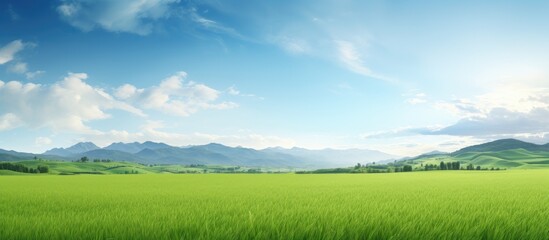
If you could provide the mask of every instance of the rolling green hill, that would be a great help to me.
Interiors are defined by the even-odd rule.
[[[427,164],[439,165],[441,161],[448,162],[460,161],[461,165],[470,164],[484,168],[501,168],[505,169],[518,168],[522,169],[539,168],[549,168],[549,145],[539,145],[525,142],[513,139],[504,139],[464,148],[449,154],[441,154],[426,156],[422,156],[402,161],[415,167],[413,168],[420,168]]]
[[[501,139],[498,140],[482,144],[466,147],[459,150],[451,154],[454,155],[458,155],[463,153],[478,152],[496,152],[508,150],[518,149],[522,149],[530,151],[549,151],[549,144],[541,145],[526,142],[515,139]]]

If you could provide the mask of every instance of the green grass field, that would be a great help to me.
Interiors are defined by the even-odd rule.
[[[199,174],[185,175],[163,174],[118,175],[86,175],[66,176],[46,175],[0,176],[0,239],[391,239],[549,239],[549,170],[510,170],[493,172],[479,171],[442,171],[382,174],[303,174]]]

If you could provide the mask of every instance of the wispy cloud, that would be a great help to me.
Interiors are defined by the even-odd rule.
[[[439,126],[431,126],[429,127],[404,127],[390,130],[373,132],[362,134],[362,137],[366,139],[389,138],[401,137],[419,135],[433,135],[443,127]]]
[[[311,47],[307,41],[303,39],[295,37],[282,36],[278,36],[276,37],[272,37],[270,41],[271,41],[275,44],[280,46],[281,47],[287,52],[291,54],[305,54],[310,52],[311,51]]]
[[[30,80],[37,78],[45,73],[46,72],[42,70],[38,70],[36,71],[28,71],[24,73],[26,78]]]
[[[232,87],[227,88],[225,92],[230,95],[235,96],[247,97],[258,98],[262,100],[264,98],[260,97],[259,97],[254,94],[243,93],[238,89],[234,86],[230,86]]]
[[[27,79],[31,80],[36,78],[40,76],[46,72],[41,70],[35,71],[29,71],[28,66],[28,64],[24,62],[16,62],[8,67],[8,70],[11,72],[24,75]]]
[[[61,4],[57,7],[57,10],[63,20],[67,21],[71,25],[84,31],[89,31],[98,28],[113,32],[124,32],[142,35],[149,35],[153,30],[154,24],[156,20],[169,17],[170,13],[170,5],[180,2],[177,0],[147,0],[135,1],[127,0],[109,1],[63,0]]]
[[[9,67],[8,70],[15,73],[23,74],[27,72],[28,71],[27,64],[28,63],[21,62],[17,62]]]
[[[405,101],[405,102],[409,104],[414,105],[420,104],[427,103],[427,96],[425,93],[421,92],[418,90],[412,90],[408,92],[401,95],[406,98]]]
[[[210,32],[227,35],[231,37],[236,38],[241,40],[250,41],[250,39],[241,34],[235,29],[217,21],[207,18],[198,13],[197,8],[192,7],[188,10],[184,10],[180,16],[186,19],[190,19],[190,21],[194,22],[197,26]]]
[[[348,41],[338,40],[336,43],[339,56],[339,60],[350,70],[356,73],[370,78],[382,80],[393,83],[397,82],[394,80],[374,72],[369,68],[365,64],[361,52],[357,49],[353,43]]]
[[[9,6],[8,4],[7,12],[10,17],[12,21],[16,21],[20,20],[20,15],[16,12],[11,4]]]
[[[27,42],[23,42],[22,40],[14,40],[0,49],[0,65],[7,64],[5,63],[12,64],[8,66],[8,71],[18,74],[25,75],[27,79],[33,79],[46,72],[41,70],[35,71],[30,71],[27,63],[19,60],[15,60],[16,58],[16,54],[25,49],[26,48],[31,48],[36,46],[36,44]]]
[[[25,48],[25,44],[23,41],[19,40],[15,40],[0,48],[0,65],[3,64],[7,63],[11,61],[15,58],[15,54],[16,54]]]

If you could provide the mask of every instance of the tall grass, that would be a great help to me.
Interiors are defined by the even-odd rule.
[[[392,174],[284,175],[207,174],[199,175],[175,175],[41,176],[0,176],[0,239],[269,239],[527,239],[548,239],[549,233],[549,170],[516,170],[495,172],[441,171]]]

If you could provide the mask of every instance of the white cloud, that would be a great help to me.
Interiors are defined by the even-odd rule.
[[[433,132],[430,134],[439,134],[465,136],[473,136],[496,137],[499,135],[506,135],[508,136],[514,134],[520,135],[527,134],[534,134],[549,131],[549,108],[538,108],[526,113],[511,111],[509,109],[501,108],[495,108],[482,117],[474,117],[461,119],[461,120],[454,124]]]
[[[11,113],[6,113],[8,114],[1,115],[0,118],[0,131],[4,130],[8,130],[19,126],[20,125],[20,121],[17,116]],[[1,80],[0,83],[2,83]]]
[[[497,88],[493,91],[470,99],[457,99],[447,102],[441,102],[437,104],[438,107],[449,111],[462,118],[458,122],[434,132],[432,134],[444,134],[451,135],[489,137],[496,138],[499,136],[513,137],[513,135],[520,137],[545,132],[549,132],[549,89],[545,88],[532,88],[519,85],[510,85]]]
[[[124,85],[118,88],[115,92],[115,96],[120,99],[127,99],[131,97],[136,94],[137,90],[138,89],[134,86],[129,84],[124,84]]]
[[[46,137],[37,137],[35,140],[35,145],[40,146],[38,147],[46,146],[50,145],[52,142],[52,140],[50,138]]]
[[[100,1],[74,0],[71,1],[65,0],[56,8],[61,17],[70,24],[84,31],[90,31],[96,28],[101,28],[108,31],[133,33],[141,35],[146,35],[152,32],[154,22],[159,19],[168,17],[170,14],[170,8],[171,4],[178,3],[180,0],[142,0],[138,1],[126,0],[108,1],[104,0]]]
[[[20,16],[19,15],[14,9],[12,5],[10,5],[12,4],[8,5],[8,9],[7,11],[12,21],[16,21],[20,20]]]
[[[225,92],[230,95],[233,96],[250,97],[260,99],[258,100],[262,100],[264,99],[263,97],[259,97],[254,94],[250,94],[242,93],[239,89],[234,86],[230,86]]]
[[[434,132],[439,130],[443,127],[437,126],[431,126],[429,127],[403,127],[385,131],[379,131],[362,134],[361,138],[362,137],[365,139],[391,138],[407,136],[422,135],[430,135]]]
[[[25,74],[26,78],[30,80],[33,79],[34,79],[41,75],[45,73],[45,71],[39,70],[38,71],[30,72],[29,71],[25,72]]]
[[[17,53],[22,50],[24,49],[25,45],[21,40],[15,40],[0,48],[0,65],[12,61]]]
[[[512,112],[528,113],[537,108],[549,108],[549,89],[545,88],[533,88],[514,84],[495,88],[492,92],[491,92],[477,96],[473,98],[467,98],[455,99],[451,101],[441,102],[437,104],[439,108],[446,109],[459,116],[476,117],[480,117],[488,115],[493,109],[501,108],[506,109]]]
[[[184,11],[185,17],[191,21],[197,24],[198,26],[211,32],[218,33],[226,34],[231,36],[237,38],[244,40],[250,40],[243,36],[238,32],[234,29],[226,26],[216,21],[206,18],[202,16],[198,13],[196,8],[192,7],[187,11]]]
[[[426,100],[422,98],[410,98],[405,101],[410,104],[415,105],[423,103],[426,103]]]
[[[28,70],[27,64],[23,62],[17,62],[9,67],[8,70],[15,73],[23,74],[27,72]]]
[[[228,94],[231,95],[237,96],[240,95],[240,92],[236,87],[232,86],[228,88],[227,91]]]
[[[234,134],[226,135],[221,135],[197,132],[186,134],[163,130],[165,127],[162,121],[149,121],[140,127],[140,131],[136,132],[113,130],[106,132],[99,132],[86,135],[82,141],[91,141],[101,146],[105,146],[113,142],[136,142],[151,141],[162,142],[176,146],[199,145],[215,142],[235,147],[240,146],[259,149],[276,146],[286,147],[289,148],[295,146],[296,142],[292,139],[275,136],[263,135],[248,131],[244,132],[240,131]]]
[[[414,136],[401,136],[396,139],[371,139],[367,140],[369,147],[377,150],[402,156],[415,156],[433,151],[452,152],[460,149],[464,147],[473,145],[485,142],[485,140],[472,137],[464,136],[429,135],[416,135]]]
[[[10,66],[8,68],[9,71],[14,73],[26,75],[24,76],[28,79],[32,79],[36,78],[41,75],[45,73],[45,71],[38,70],[33,72],[29,71],[28,66],[28,64],[24,62],[18,62],[14,64],[13,64]]]
[[[90,122],[112,118],[109,111],[116,109],[131,113],[140,117],[148,117],[144,111],[156,111],[175,116],[187,116],[200,110],[207,109],[227,109],[237,107],[237,103],[229,102],[218,102],[221,93],[206,85],[185,80],[187,74],[182,71],[161,81],[159,85],[141,89],[128,84],[122,85],[111,93],[99,88],[89,85],[84,81],[89,77],[84,73],[70,73],[62,80],[50,85],[45,85],[15,81],[7,82],[0,81],[0,127],[0,131],[8,130],[21,127],[28,128],[44,128],[51,129],[55,133],[71,133],[89,137],[93,141],[97,140],[101,143],[117,141],[145,141],[149,140],[162,141],[173,144],[189,144],[206,143],[216,139],[228,144],[237,144],[255,146],[265,145],[284,141],[273,137],[263,136],[254,134],[227,136],[219,136],[199,133],[187,134],[160,131],[164,126],[158,122],[150,121],[137,132],[131,133],[123,130],[115,129],[107,132],[90,127]],[[42,138],[37,138],[35,142],[37,146],[45,146],[48,140]],[[257,145],[253,145],[254,141],[258,141]]]
[[[63,80],[51,86],[46,86],[29,83],[11,82],[5,83],[0,81],[0,107],[7,112],[12,113],[26,125],[33,127],[49,127],[59,130],[71,130],[81,132],[98,132],[86,126],[85,122],[93,120],[105,119],[111,116],[104,111],[111,109],[118,109],[133,113],[138,116],[147,116],[143,111],[148,110],[159,111],[167,114],[179,116],[187,116],[201,109],[228,109],[237,107],[237,103],[229,102],[215,102],[219,97],[219,91],[202,84],[183,80],[188,75],[184,72],[180,72],[165,79],[157,86],[139,89],[127,83],[114,90],[113,96],[101,89],[90,86],[83,81],[88,77],[86,73],[71,73]],[[15,119],[11,117],[5,117],[3,128],[14,125]],[[19,101],[8,101],[13,98]]]
[[[338,48],[340,60],[348,67],[353,71],[365,76],[369,76],[373,73],[369,68],[365,67],[361,56],[352,43],[347,41],[336,41]]]
[[[280,37],[273,38],[271,41],[276,44],[289,53],[294,54],[301,54],[308,53],[312,49],[307,41],[303,39],[290,37],[286,36],[278,36]]]
[[[26,43],[20,40],[15,40],[0,49],[0,65],[13,61],[15,59],[15,55],[27,47],[33,47],[36,45],[32,43]],[[44,73],[44,71],[35,71],[33,72],[29,71],[28,64],[24,62],[19,61],[13,64],[8,67],[8,71],[19,74],[25,75],[27,79],[32,79]]]
[[[372,70],[365,65],[363,58],[360,51],[357,48],[355,44],[349,41],[344,41],[340,40],[335,42],[337,47],[338,55],[340,61],[350,70],[358,74],[368,77],[372,78],[386,81],[391,82],[395,82],[394,80],[378,74],[373,72]]]
[[[228,109],[237,107],[238,105],[232,102],[226,102],[216,103],[215,101],[219,98],[220,92],[208,86],[190,81],[186,82],[184,81],[187,76],[186,72],[180,72],[167,78],[158,85],[143,89],[138,89],[134,86],[128,84],[124,85],[117,89],[115,94],[118,98],[141,108],[160,111],[167,114],[185,117],[201,109]]]
[[[385,138],[391,138],[424,135],[439,135],[473,137],[480,139],[516,138],[523,139],[534,139],[540,142],[549,140],[549,126],[549,88],[533,88],[517,85],[511,85],[496,88],[491,92],[474,97],[457,99],[435,103],[436,108],[448,111],[460,118],[456,123],[444,126],[424,127],[409,127],[366,134],[362,136],[368,139]]]
[[[405,94],[402,95],[407,98],[405,101],[406,103],[414,105],[425,103],[427,102],[427,98],[426,100],[427,95],[426,94],[421,92],[417,92],[417,90],[413,90]]]
[[[86,73],[71,73],[62,80],[52,85],[44,85],[29,83],[24,84],[17,81],[13,81],[5,83],[0,81],[0,109],[5,113],[2,117],[0,129],[7,129],[17,127],[25,126],[33,128],[48,127],[57,131],[64,130],[78,132],[94,132],[85,122],[111,117],[104,111],[110,109],[118,109],[130,112],[139,115],[144,115],[140,110],[120,101],[115,100],[108,94],[101,89],[93,87],[84,82],[87,77]]]

